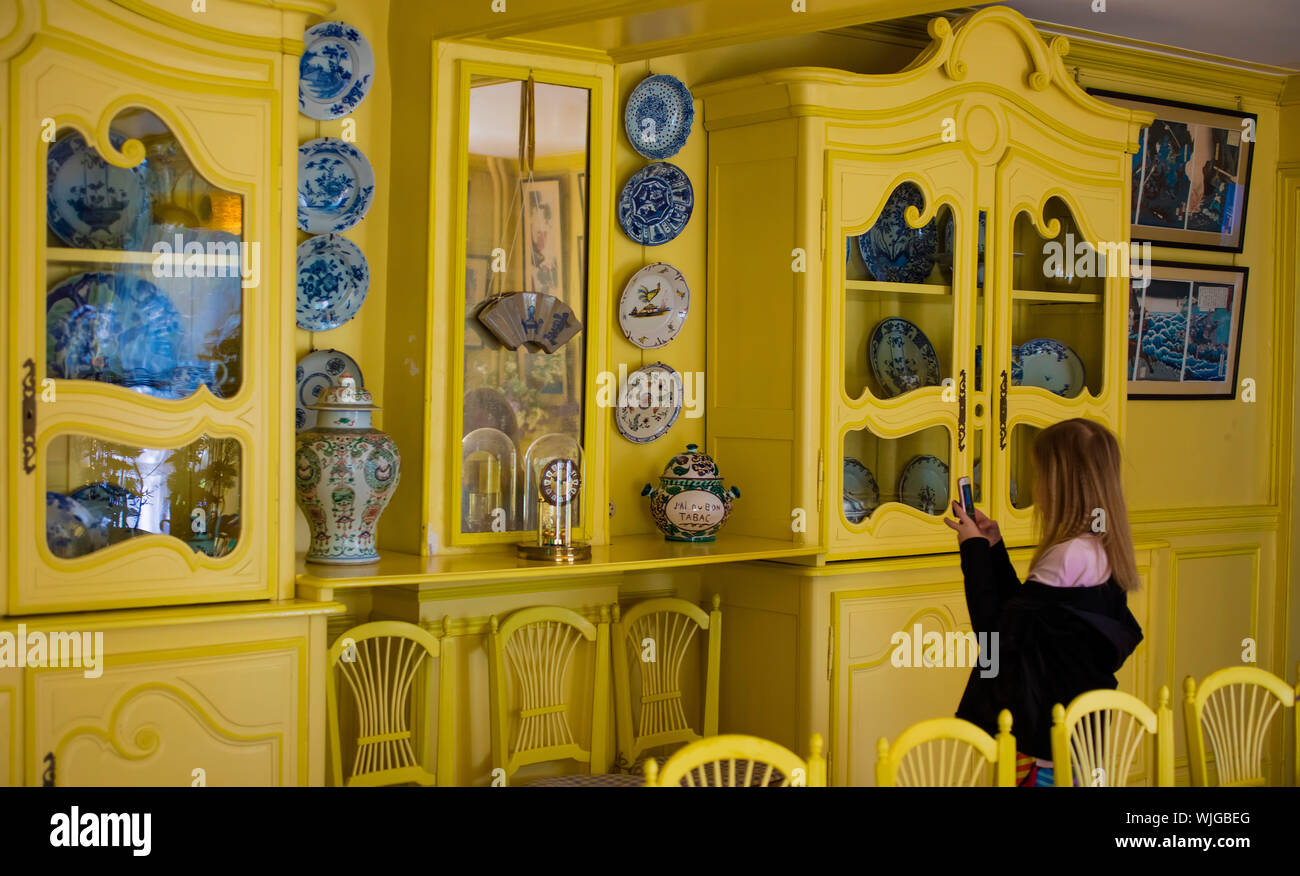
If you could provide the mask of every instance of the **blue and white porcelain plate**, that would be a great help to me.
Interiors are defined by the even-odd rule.
[[[931,515],[947,511],[949,491],[949,470],[947,464],[934,455],[919,455],[911,459],[901,473],[898,485],[898,497],[901,502]]]
[[[941,381],[939,360],[933,347],[924,334],[916,325],[902,318],[890,317],[878,324],[871,337],[869,347],[869,363],[873,373],[884,391],[887,399],[921,387],[939,385]]]
[[[687,174],[675,165],[664,162],[655,162],[644,167],[632,176],[624,187],[618,201],[618,215],[621,226],[629,238],[640,245],[655,246],[669,242],[679,235],[689,222],[693,209],[693,188]]]
[[[367,260],[357,245],[341,235],[327,234],[310,238],[297,247],[297,277],[296,322],[299,328],[310,331],[327,331],[339,327],[356,315],[363,303],[368,292],[370,277]]]
[[[179,313],[167,295],[145,279],[108,272],[87,272],[64,279],[47,293],[47,376],[56,378],[94,380],[138,388],[163,397],[170,397],[170,385],[182,342],[182,327]]]
[[[924,199],[920,189],[911,183],[903,183],[892,192],[880,216],[871,228],[857,238],[859,248],[865,264],[877,281],[909,283],[921,283],[930,275],[937,257],[938,233],[936,218],[919,228],[913,228],[907,223],[905,213],[908,205],[924,210]]]
[[[843,487],[842,502],[844,516],[849,523],[855,524],[860,523],[872,514],[880,504],[879,488],[873,473],[860,460],[847,456],[843,462]]]
[[[297,364],[295,401],[296,407],[296,430],[300,432],[316,425],[317,411],[309,410],[307,406],[315,404],[321,392],[326,388],[339,385],[339,380],[346,373],[355,377],[358,390],[364,387],[364,378],[358,365],[350,356],[337,350],[329,349],[310,352]]]
[[[647,77],[639,83],[629,98],[625,111],[625,130],[634,149],[646,159],[662,160],[672,157],[684,146],[692,129],[694,114],[693,98],[687,86],[678,78],[664,73]]]
[[[372,166],[360,150],[340,139],[326,137],[309,141],[299,147],[297,224],[299,229],[313,234],[342,232],[348,230],[364,218],[373,201],[375,182]]]
[[[147,166],[145,162],[131,168],[121,168],[109,164],[77,133],[72,133],[55,142],[47,154],[47,220],[54,233],[72,248],[141,250],[148,235],[151,218],[151,199],[146,183]],[[110,140],[117,149],[126,141],[122,136],[113,135]]]
[[[46,539],[50,551],[58,558],[73,559],[108,546],[108,533],[95,515],[78,501],[66,495],[55,492],[47,492],[45,513]]]
[[[1066,398],[1073,398],[1081,393],[1086,383],[1086,374],[1083,362],[1073,350],[1062,342],[1052,339],[1034,339],[1023,344],[1013,351],[1012,370],[1012,381],[1014,385],[1019,385],[1040,387]]]
[[[307,117],[318,120],[336,119],[350,114],[365,98],[371,86],[375,70],[374,56],[368,42],[357,29],[343,22],[322,22],[308,29],[304,35],[305,50],[300,60],[299,109]]]

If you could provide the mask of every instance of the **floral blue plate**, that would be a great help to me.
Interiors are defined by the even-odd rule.
[[[327,387],[339,385],[339,380],[346,372],[356,378],[357,388],[364,388],[364,378],[358,365],[350,356],[337,350],[331,349],[311,352],[298,363],[296,371],[296,430],[300,432],[313,427],[317,419],[317,412],[307,408],[315,404],[321,392]]]
[[[919,229],[910,227],[904,214],[908,206],[915,206],[920,210],[924,209],[924,199],[920,189],[911,183],[902,183],[892,192],[880,216],[871,228],[857,238],[862,258],[876,281],[910,283],[921,283],[930,275],[937,257],[938,241],[937,221],[933,219]]]
[[[664,162],[655,162],[644,167],[632,176],[624,187],[618,201],[618,217],[624,231],[634,242],[647,246],[655,246],[669,242],[679,235],[689,222],[693,209],[693,188],[687,174],[675,165]]]
[[[47,154],[47,220],[51,229],[69,246],[77,248],[138,250],[143,246],[149,231],[151,216],[151,199],[146,183],[146,162],[131,168],[121,168],[108,164],[78,133],[72,133],[55,142]],[[114,134],[111,139],[114,146],[120,148],[125,139]]]
[[[934,455],[918,455],[910,460],[901,473],[898,485],[898,500],[931,515],[947,512],[949,489],[949,470],[947,464]]]
[[[1013,352],[1013,384],[1040,387],[1066,398],[1073,398],[1082,392],[1086,382],[1086,374],[1083,362],[1075,352],[1062,342],[1052,339],[1035,339],[1026,342]]]
[[[336,119],[348,115],[364,100],[370,88],[375,70],[374,56],[369,44],[356,28],[342,22],[322,22],[308,29],[304,35],[305,50],[301,58],[298,102],[300,111],[309,118],[320,120]]]
[[[309,238],[297,247],[297,282],[296,321],[299,328],[310,331],[327,331],[339,327],[356,315],[367,295],[370,279],[368,264],[360,248],[342,235],[327,234]]]
[[[880,495],[878,486],[873,474],[860,460],[847,456],[843,462],[843,489],[842,502],[844,516],[849,523],[857,524],[866,519],[880,505]]]
[[[678,78],[664,73],[647,77],[638,84],[629,99],[625,111],[625,130],[634,149],[645,158],[659,160],[670,158],[684,146],[692,129],[694,114],[693,98],[687,86]]]
[[[297,225],[302,230],[314,234],[343,232],[357,224],[366,215],[373,201],[375,184],[373,170],[365,155],[353,146],[338,138],[318,138],[299,146]]]
[[[878,324],[871,337],[869,347],[869,364],[887,399],[924,386],[939,385],[941,381],[939,361],[935,350],[922,331],[910,321],[896,317],[889,317]]]
[[[55,286],[47,295],[47,376],[56,378],[93,380],[156,391],[168,398],[172,371],[175,367],[182,339],[180,316],[169,298],[148,280],[106,272],[89,272],[71,276]]]

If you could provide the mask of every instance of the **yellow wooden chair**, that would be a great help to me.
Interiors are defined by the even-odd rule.
[[[345,631],[333,644],[327,654],[327,706],[331,751],[332,778],[335,785],[370,786],[412,783],[429,786],[436,785],[438,776],[450,777],[452,707],[449,662],[443,653],[439,639],[418,625],[397,621],[382,621],[363,624]],[[414,749],[411,725],[412,695],[420,678],[430,682],[431,661],[439,661],[437,773],[427,771]],[[343,778],[338,677],[344,678],[355,707],[357,735],[350,774]]]
[[[922,721],[906,729],[891,746],[885,736],[879,739],[876,772],[877,785],[881,787],[972,787],[990,784],[984,767],[992,766],[994,786],[1013,787],[1015,783],[1016,755],[1015,740],[1011,733],[1012,714],[1004,709],[998,717],[999,732],[996,739],[974,724],[958,718],[941,718]]]
[[[1190,675],[1184,681],[1184,708],[1190,782],[1194,786],[1208,786],[1207,748],[1205,738],[1208,734],[1217,770],[1219,786],[1259,786],[1267,783],[1264,767],[1265,746],[1271,724],[1280,707],[1295,707],[1297,692],[1282,679],[1262,668],[1240,666],[1219,670],[1206,677],[1199,686]],[[1300,765],[1297,765],[1297,781],[1300,781]]]
[[[609,650],[609,608],[601,606],[599,623],[594,625],[573,609],[557,606],[538,606],[515,611],[501,620],[491,617],[489,677],[491,709],[491,741],[493,770],[502,770],[507,785],[520,767],[567,758],[588,765],[589,775],[551,777],[527,783],[534,785],[632,784],[629,777],[599,778],[609,770],[610,655]],[[585,641],[593,644],[594,656],[589,749],[581,747],[570,725],[566,678],[579,644]],[[512,710],[507,688],[507,665],[512,672],[520,703],[514,735],[510,736]]]
[[[1170,707],[1171,695],[1168,686],[1161,686],[1157,711],[1153,711],[1137,697],[1116,690],[1094,690],[1078,695],[1067,707],[1058,703],[1054,706],[1051,739],[1055,786],[1072,788],[1074,775],[1078,774],[1080,786],[1111,787],[1126,787],[1135,757],[1146,736],[1152,737],[1157,787],[1173,787],[1174,757],[1173,714]]]
[[[720,597],[715,594],[709,614],[687,599],[659,598],[639,602],[623,614],[618,606],[614,606],[612,631],[618,755],[615,762],[635,769],[646,750],[694,741],[717,734],[721,643]],[[690,648],[700,630],[707,634],[703,708],[696,732],[685,712],[680,671]],[[634,697],[630,664],[637,668],[638,695]]]
[[[777,743],[758,737],[734,734],[707,737],[688,744],[678,750],[660,767],[657,761],[650,759],[645,762],[645,787],[826,787],[826,764],[822,753],[823,741],[819,733],[812,736],[810,758],[806,761]]]

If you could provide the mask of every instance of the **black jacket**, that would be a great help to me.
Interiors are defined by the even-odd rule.
[[[1116,689],[1115,674],[1143,638],[1142,630],[1127,606],[1126,595],[1113,578],[1098,586],[1074,588],[1050,587],[1030,579],[1021,585],[1002,541],[991,547],[986,539],[978,536],[961,543],[960,551],[967,603],[973,631],[979,634],[998,632],[998,674],[984,678],[978,665],[973,669],[956,714],[995,735],[999,711],[1009,709],[1013,716],[1012,732],[1019,752],[1044,759],[1052,759],[1050,740],[1051,711],[1056,702],[1067,706],[1078,694],[1095,689]]]

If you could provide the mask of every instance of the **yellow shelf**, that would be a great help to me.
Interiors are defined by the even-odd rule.
[[[297,556],[297,585],[321,589],[354,588],[416,584],[450,588],[476,583],[582,577],[635,571],[754,560],[790,558],[815,555],[823,551],[820,547],[761,537],[723,534],[713,543],[670,542],[659,535],[622,536],[612,544],[592,547],[592,560],[573,564],[552,564],[520,560],[513,545],[464,553],[426,557],[382,550],[378,563],[358,566],[307,564],[302,553]],[[524,541],[527,533],[520,533],[520,540]]]
[[[153,265],[160,255],[151,251],[132,251],[85,249],[61,247],[50,247],[46,249],[47,261],[54,263],[82,263],[86,262],[116,264]],[[201,256],[181,254],[182,263],[201,258],[202,265],[206,267],[240,267],[240,258],[236,256],[210,254],[206,252]],[[174,256],[163,254],[170,261]]]
[[[1057,292],[1033,290],[1012,290],[1012,300],[1036,301],[1051,303],[1065,303],[1084,304],[1099,303],[1103,300],[1101,293],[1071,292]]]
[[[302,599],[289,599],[206,605],[147,608],[89,612],[0,617],[0,632],[12,632],[19,625],[52,633],[70,630],[99,630],[149,626],[169,626],[252,620],[279,617],[341,614],[347,609],[344,605],[330,601]]]
[[[952,285],[903,283],[874,281],[846,280],[845,285],[846,293],[879,293],[933,295],[952,295]]]

